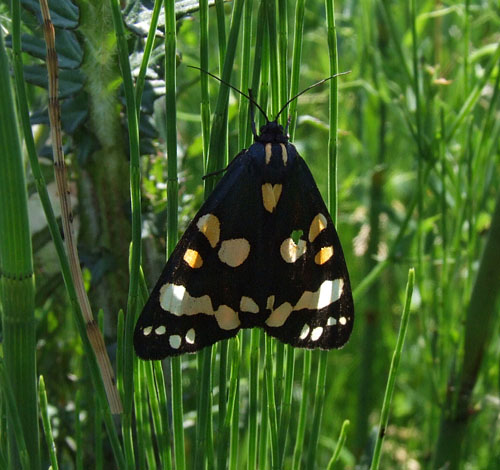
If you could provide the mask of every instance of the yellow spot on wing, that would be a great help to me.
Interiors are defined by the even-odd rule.
[[[310,226],[309,232],[309,236],[308,237],[310,242],[313,242],[315,238],[319,235],[319,233],[325,229],[327,225],[327,221],[326,217],[322,214],[318,213],[314,218]]]
[[[334,251],[332,246],[328,246],[320,249],[320,250],[315,256],[314,260],[316,264],[321,265],[327,262],[333,255]]]
[[[266,164],[269,164],[270,162],[271,157],[272,153],[272,145],[271,143],[267,143],[265,146],[265,160]]]
[[[215,317],[220,328],[226,330],[231,330],[236,328],[240,325],[240,321],[238,316],[236,312],[227,305],[220,305],[217,311],[215,311]]]
[[[243,296],[242,295],[240,302],[240,310],[244,312],[257,313],[259,312],[259,307],[253,299],[249,297]]]
[[[266,210],[271,213],[273,212],[277,205],[282,191],[282,184],[277,184],[273,185],[270,183],[266,183],[262,185],[262,190],[263,204]]]
[[[218,244],[220,236],[220,224],[219,219],[215,215],[211,214],[207,214],[199,218],[197,226],[200,231],[207,239],[212,247],[213,249]]]
[[[293,263],[297,261],[297,259],[301,257],[306,251],[306,242],[300,239],[297,245],[292,238],[288,238],[283,241],[280,247],[280,252],[282,257],[285,262],[289,263]]]
[[[234,239],[226,240],[222,242],[221,247],[218,253],[219,259],[224,263],[232,267],[236,267],[241,265],[247,258],[250,252],[250,245],[248,241],[242,237],[238,239]]]
[[[187,249],[185,253],[183,258],[186,263],[192,268],[194,269],[199,268],[203,265],[203,260],[201,256],[198,251],[190,249]]]

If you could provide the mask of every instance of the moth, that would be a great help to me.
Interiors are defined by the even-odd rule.
[[[233,337],[243,328],[261,327],[269,335],[295,347],[329,349],[342,347],[348,340],[353,327],[354,309],[349,277],[340,241],[330,215],[309,169],[278,121],[267,121],[257,134],[253,123],[254,144],[240,152],[231,162],[224,175],[192,221],[169,258],[136,324],[134,335],[135,352],[142,359],[160,359],[185,353],[194,353],[221,340]],[[244,94],[265,114],[250,97]]]

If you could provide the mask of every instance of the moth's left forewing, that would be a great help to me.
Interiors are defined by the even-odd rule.
[[[146,359],[161,359],[165,357],[197,351],[220,340],[234,336],[240,328],[248,325],[246,317],[254,318],[255,303],[262,304],[262,295],[250,288],[261,280],[259,266],[261,258],[259,246],[260,231],[254,229],[263,224],[261,218],[264,210],[259,202],[261,193],[260,186],[254,182],[254,157],[244,150],[234,160],[221,180],[188,227],[170,257],[137,322],[134,335],[134,346],[139,357]],[[241,314],[242,307],[251,312]]]
[[[265,323],[265,328],[268,333],[286,343],[299,347],[329,349],[342,347],[347,341],[353,328],[354,312],[349,276],[339,238],[331,218],[309,169],[301,157],[297,154],[294,145],[288,144],[289,160],[291,164],[284,183],[281,198],[276,210],[276,232],[274,237],[273,258],[273,297],[268,304],[270,314]]]

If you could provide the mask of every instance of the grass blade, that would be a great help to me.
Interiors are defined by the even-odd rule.
[[[396,378],[409,321],[411,300],[412,296],[415,277],[414,268],[410,268],[408,275],[408,281],[406,289],[404,309],[401,318],[401,322],[397,340],[391,363],[381,412],[379,428],[376,441],[370,470],[379,470],[382,445],[388,423],[392,398],[395,386]]]

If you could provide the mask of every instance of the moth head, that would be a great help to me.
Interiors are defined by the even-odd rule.
[[[255,142],[276,143],[288,143],[288,136],[282,125],[281,125],[276,121],[271,121],[262,126],[261,126],[259,134],[255,136]]]

